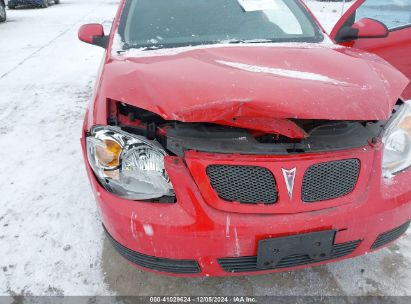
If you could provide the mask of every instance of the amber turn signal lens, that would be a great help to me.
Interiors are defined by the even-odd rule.
[[[100,144],[96,145],[95,149],[97,160],[98,158],[99,163],[105,167],[112,168],[119,166],[120,162],[120,156],[122,149],[121,145],[117,142],[113,140],[104,140]]]
[[[406,117],[400,122],[399,127],[400,128],[406,132],[411,136],[411,116],[408,116]]]

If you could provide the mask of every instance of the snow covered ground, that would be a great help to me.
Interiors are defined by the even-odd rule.
[[[373,254],[335,264],[292,272],[252,277],[181,279],[158,276],[142,272],[132,267],[117,255],[105,239],[99,221],[99,217],[83,166],[79,140],[82,121],[103,50],[77,42],[76,31],[81,24],[92,22],[104,23],[108,28],[116,10],[118,0],[63,0],[61,5],[52,5],[49,9],[21,9],[9,12],[9,22],[0,25],[0,159],[4,159],[0,179],[0,295],[183,295],[207,295],[211,294],[248,295],[411,295],[411,239],[409,235],[388,248]],[[328,29],[332,27],[336,15],[340,14],[341,3],[322,3],[308,0]]]
[[[322,25],[327,32],[330,33],[339,17],[356,1],[349,2],[341,1],[342,2],[328,1],[322,1],[322,2],[314,0],[303,0],[314,13],[315,11],[315,15]]]

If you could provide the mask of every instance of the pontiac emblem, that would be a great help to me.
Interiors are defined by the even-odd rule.
[[[296,173],[297,169],[295,168],[294,168],[290,170],[282,169],[284,178],[286,183],[287,188],[290,199],[292,199]]]

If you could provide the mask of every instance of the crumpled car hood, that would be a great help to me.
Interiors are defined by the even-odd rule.
[[[393,107],[410,80],[390,65],[375,55],[352,49],[340,47],[312,47],[302,46],[272,47],[256,46],[219,47],[196,49],[170,54],[160,54],[145,52],[143,57],[114,57],[105,67],[102,87],[104,96],[159,114],[165,119],[186,122],[208,122],[257,130],[272,133],[278,133],[293,138],[301,138],[308,136],[291,119],[362,120],[386,120],[391,116]]]

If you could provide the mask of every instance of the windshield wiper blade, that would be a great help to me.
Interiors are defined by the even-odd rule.
[[[118,50],[117,53],[120,54],[124,53],[131,49],[138,49],[142,51],[160,50],[161,49],[168,48],[189,47],[213,45],[224,44],[246,44],[269,43],[273,43],[278,41],[271,39],[230,39],[228,40],[214,41],[197,43],[193,43],[187,44],[189,43],[174,44],[144,45],[140,45],[124,44],[122,50]]]
[[[153,45],[137,45],[126,43],[124,43],[122,49],[122,50],[117,51],[120,53],[126,52],[130,50],[131,49],[139,49],[144,51],[145,50],[155,50],[159,49],[164,48],[164,46],[163,44]]]
[[[269,39],[232,39],[227,41],[228,44],[235,44],[258,43],[270,43],[275,42],[275,40]]]

